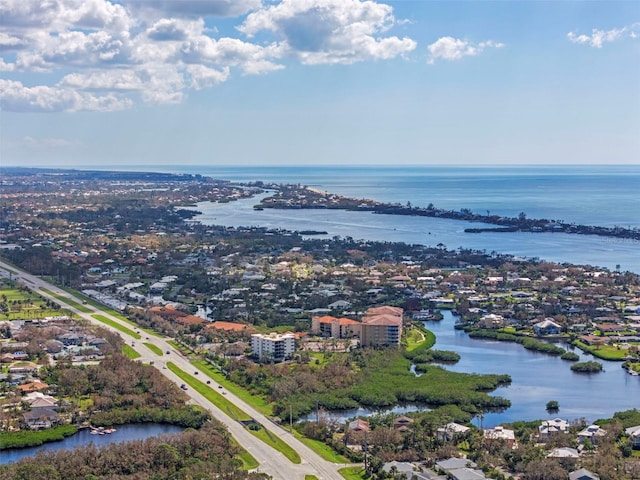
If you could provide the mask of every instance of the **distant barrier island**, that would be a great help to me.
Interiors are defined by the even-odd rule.
[[[378,214],[420,216],[486,223],[497,227],[468,228],[463,231],[468,233],[501,232],[559,233],[593,235],[640,240],[640,228],[607,227],[575,224],[557,220],[528,218],[526,213],[522,212],[516,217],[509,217],[492,214],[488,210],[486,214],[473,213],[470,209],[462,208],[458,211],[437,208],[431,203],[426,207],[417,207],[408,202],[404,205],[397,203],[390,204],[368,199],[350,198],[301,185],[267,185],[261,182],[256,182],[249,185],[276,190],[273,196],[264,199],[254,208],[259,209],[269,208],[278,209],[329,209],[359,211],[369,211]]]

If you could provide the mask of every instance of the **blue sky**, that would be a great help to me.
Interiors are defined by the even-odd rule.
[[[202,0],[1,0],[0,5],[0,159],[2,166],[103,167],[189,164],[220,165],[405,164],[409,165],[556,164],[640,164],[640,1],[506,1]]]

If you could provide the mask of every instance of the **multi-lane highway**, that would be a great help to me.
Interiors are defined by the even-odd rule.
[[[219,385],[211,379],[210,388],[225,392],[227,398],[271,432],[271,434],[279,437],[298,452],[302,460],[302,464],[294,464],[282,454],[249,433],[242,424],[234,420],[193,389],[189,388],[185,391],[193,402],[207,409],[215,418],[226,426],[231,434],[260,464],[258,470],[270,475],[275,479],[289,480],[304,479],[305,475],[313,475],[322,480],[339,480],[343,478],[337,470],[345,466],[332,463],[325,460],[297,439],[289,432],[272,422],[265,416]],[[110,329],[122,336],[126,342],[140,354],[140,361],[153,364],[168,378],[177,384],[183,384],[182,380],[168,369],[162,368],[169,361],[191,375],[199,370],[168,343],[169,338],[150,335],[139,340],[96,320],[93,315],[100,314],[130,329],[132,327],[106,312],[87,305],[91,312],[83,312],[41,289],[47,290],[77,303],[78,299],[58,287],[39,278],[19,270],[0,261],[0,276],[23,282],[44,297],[53,301],[82,318],[106,328]],[[159,356],[148,348],[144,343],[156,345],[164,354]],[[197,372],[204,377],[205,373]]]

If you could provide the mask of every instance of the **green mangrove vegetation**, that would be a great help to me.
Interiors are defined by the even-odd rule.
[[[465,328],[469,336],[473,338],[491,339],[501,341],[520,343],[526,349],[559,356],[565,353],[565,349],[556,345],[540,340],[526,336],[516,335],[493,330],[481,329],[471,329]]]
[[[594,361],[588,361],[584,362],[580,362],[576,363],[571,366],[571,370],[575,372],[582,373],[597,373],[603,371],[603,366],[601,363]]]

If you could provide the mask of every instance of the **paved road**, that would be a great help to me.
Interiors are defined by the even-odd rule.
[[[325,461],[309,448],[297,439],[289,432],[274,424],[265,416],[211,380],[211,388],[218,391],[224,391],[228,399],[261,424],[274,435],[279,437],[298,452],[302,460],[302,464],[294,464],[280,453],[252,435],[239,423],[235,421],[197,392],[190,388],[185,392],[191,397],[191,401],[210,411],[215,418],[226,426],[231,434],[260,464],[258,470],[268,474],[278,480],[287,480],[304,479],[304,475],[314,475],[321,480],[343,480],[342,476],[338,473],[338,469],[345,466]],[[208,378],[170,345],[166,337],[147,336],[141,331],[142,339],[137,339],[94,319],[91,315],[100,314],[131,329],[131,325],[125,323],[105,312],[90,305],[84,306],[92,311],[88,313],[80,311],[76,308],[41,290],[43,288],[77,302],[79,300],[67,292],[35,276],[28,274],[0,261],[0,276],[20,280],[44,297],[53,301],[82,318],[116,332],[141,355],[140,360],[145,363],[154,362],[154,366],[160,370],[165,376],[177,384],[184,383],[181,379],[163,366],[170,361],[186,372],[192,375],[197,371],[202,378]],[[147,343],[157,346],[164,354],[159,356],[142,343]]]

